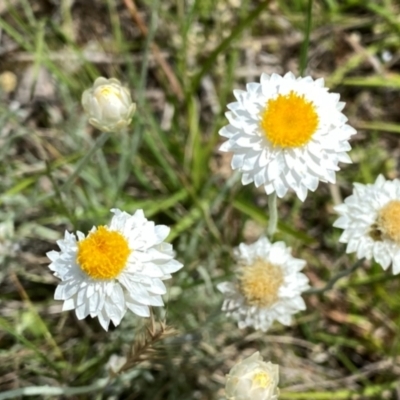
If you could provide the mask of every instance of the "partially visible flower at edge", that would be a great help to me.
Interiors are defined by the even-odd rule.
[[[373,258],[386,271],[392,263],[393,274],[400,274],[400,179],[388,181],[380,174],[374,184],[366,184],[354,183],[354,189],[353,194],[345,199],[344,203],[334,207],[340,216],[332,226],[344,229],[339,241],[347,244],[346,253],[356,253],[358,259],[365,258],[369,260]]]
[[[243,360],[234,366],[226,377],[226,382],[225,391],[227,400],[274,400],[278,399],[279,391],[278,385],[279,381],[279,366],[270,362],[264,362],[262,356],[257,352],[251,356]]]
[[[132,102],[131,96],[128,88],[122,86],[120,81],[114,78],[107,79],[103,77],[99,77],[95,81],[92,88],[85,90],[82,95],[82,105],[89,118],[89,123],[101,131],[110,132],[116,132],[128,126],[131,122],[136,109],[136,104]]]
[[[80,232],[74,233],[65,232],[64,239],[57,241],[60,251],[51,251],[46,254],[51,261],[49,267],[61,281],[55,290],[55,299],[64,301],[63,310],[74,310],[79,320],[88,316],[97,317],[103,328],[107,331],[110,321],[117,327],[128,309],[139,316],[146,317],[150,316],[149,306],[164,306],[162,296],[167,292],[163,281],[170,278],[172,274],[184,266],[174,258],[174,252],[171,244],[164,242],[170,230],[167,226],[157,225],[146,219],[142,210],[137,210],[134,215],[112,208],[114,215],[109,226],[93,227],[87,236]]]
[[[307,262],[303,260],[292,257],[284,242],[276,242],[271,244],[266,237],[261,237],[258,241],[250,245],[240,244],[234,253],[237,263],[236,274],[236,282],[222,282],[217,285],[218,290],[223,293],[225,298],[221,309],[238,321],[239,329],[252,326],[256,329],[267,331],[275,320],[285,325],[291,325],[291,315],[306,308],[305,302],[300,294],[309,288],[308,279],[301,271]]]
[[[346,123],[347,119],[341,111],[346,103],[339,102],[339,94],[328,92],[323,79],[314,80],[310,77],[296,78],[290,71],[286,76],[262,74],[260,83],[253,82],[246,85],[246,91],[235,89],[234,94],[237,101],[228,105],[229,110],[226,114],[229,123],[219,131],[220,135],[229,139],[221,145],[220,150],[226,152],[233,152],[231,167],[242,172],[242,181],[244,185],[254,182],[257,188],[262,186],[268,195],[274,192],[281,198],[291,189],[295,191],[300,200],[305,201],[308,190],[315,191],[320,181],[334,183],[339,162],[352,163],[347,153],[351,148],[348,139],[357,132]]]

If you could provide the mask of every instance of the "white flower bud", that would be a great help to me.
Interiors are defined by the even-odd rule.
[[[131,96],[129,90],[121,85],[120,81],[114,78],[108,79],[100,77],[95,80],[92,88],[84,91],[82,97],[82,105],[89,118],[89,123],[100,130],[108,132],[118,131],[128,126],[131,121],[136,109],[136,104],[132,102]]]
[[[227,400],[278,400],[279,390],[277,386],[279,382],[279,366],[268,362],[263,362],[262,356],[257,352],[245,359],[233,367],[227,376],[225,391]]]

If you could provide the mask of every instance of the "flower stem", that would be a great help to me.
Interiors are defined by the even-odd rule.
[[[299,71],[301,77],[304,73],[305,69],[307,65],[308,51],[310,35],[312,23],[312,14],[313,0],[308,0],[307,12],[306,17],[306,22],[305,27],[304,38],[301,49],[300,60]]]
[[[80,161],[77,166],[75,170],[64,184],[60,187],[60,192],[68,191],[71,185],[80,172],[90,159],[97,150],[103,146],[110,136],[110,133],[106,132],[102,132],[102,133],[96,140],[93,146],[85,155]]]
[[[267,232],[270,239],[272,240],[273,237],[277,229],[278,218],[277,203],[277,199],[276,192],[274,192],[268,196],[268,202],[269,218]]]
[[[331,289],[337,281],[346,276],[349,275],[362,265],[365,259],[363,258],[359,260],[353,265],[353,266],[345,270],[340,272],[332,277],[323,288],[312,288],[304,292],[304,294],[321,294]]]

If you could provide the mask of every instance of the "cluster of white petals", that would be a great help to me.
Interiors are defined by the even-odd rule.
[[[340,216],[333,225],[344,230],[340,238],[340,242],[347,243],[347,253],[355,252],[358,258],[374,259],[385,270],[392,264],[394,274],[400,273],[400,181],[396,179],[389,182],[380,174],[374,184],[365,184],[355,183],[353,194],[345,199],[344,203],[334,207]]]
[[[171,244],[164,242],[170,230],[167,226],[157,225],[146,219],[142,210],[138,210],[132,215],[117,209],[111,209],[114,215],[109,226],[105,227],[93,227],[86,238],[96,234],[101,228],[112,239],[116,238],[126,244],[127,252],[126,261],[120,270],[116,270],[114,275],[108,271],[101,270],[102,266],[101,255],[94,252],[107,252],[107,243],[101,243],[98,247],[93,247],[93,254],[88,256],[93,258],[98,257],[100,265],[94,264],[92,277],[88,274],[79,262],[79,244],[85,240],[85,235],[80,232],[74,233],[65,232],[64,239],[57,241],[60,251],[52,251],[47,253],[51,263],[49,267],[61,281],[56,290],[55,295],[55,300],[63,300],[63,310],[74,310],[79,320],[89,316],[98,318],[103,328],[107,331],[110,321],[117,327],[128,309],[139,316],[146,317],[150,315],[149,306],[163,306],[162,296],[167,292],[163,281],[170,278],[172,273],[180,269],[183,265],[174,258],[174,252]],[[104,265],[112,260],[113,254],[104,254]],[[95,273],[102,274],[107,278],[101,279],[94,277]]]
[[[82,97],[82,105],[89,118],[89,123],[101,131],[110,132],[117,132],[128,126],[131,122],[136,109],[136,104],[132,102],[131,95],[128,89],[122,86],[120,81],[114,78],[108,79],[100,77],[95,80],[92,88],[84,91]]]
[[[309,288],[308,279],[301,271],[305,265],[305,261],[291,256],[290,251],[283,242],[270,243],[267,238],[261,237],[258,241],[250,245],[242,243],[235,250],[234,254],[239,267],[236,274],[237,278],[234,282],[222,282],[217,285],[218,290],[223,293],[225,298],[221,309],[238,321],[239,328],[252,327],[266,332],[275,320],[285,325],[290,325],[292,315],[307,308],[301,294]],[[254,274],[247,278],[248,287],[245,294],[240,281],[240,274]],[[270,284],[275,280],[276,284]],[[261,296],[265,296],[264,300]]]
[[[323,79],[314,80],[310,77],[296,78],[290,71],[286,76],[262,74],[260,83],[248,83],[245,90],[234,90],[236,101],[227,106],[230,111],[226,113],[229,124],[220,130],[220,135],[228,139],[219,149],[225,152],[233,152],[231,167],[242,172],[242,184],[248,184],[252,182],[258,187],[263,187],[268,195],[274,192],[282,199],[290,188],[295,191],[300,200],[305,200],[308,190],[314,191],[320,181],[334,183],[339,162],[350,163],[351,161],[347,153],[351,148],[348,140],[356,131],[346,123],[347,119],[341,111],[345,104],[339,101],[339,94],[328,92]],[[275,143],[268,138],[268,127],[273,124],[274,112],[269,119],[271,123],[263,125],[263,116],[268,110],[268,105],[279,97],[283,100],[278,123],[284,131]],[[306,118],[301,120],[304,107],[316,116],[310,121]],[[313,130],[309,138],[302,127]],[[295,136],[294,141],[286,140],[285,134]],[[295,138],[304,134],[304,140],[299,141]],[[297,104],[303,108],[293,109]],[[284,102],[286,98],[287,102],[286,108]]]
[[[257,352],[234,366],[226,377],[225,395],[228,400],[277,400],[279,393],[278,385],[279,381],[279,366],[268,362],[264,362],[262,356]]]

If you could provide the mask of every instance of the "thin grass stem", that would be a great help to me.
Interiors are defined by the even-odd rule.
[[[304,38],[301,49],[300,60],[299,71],[301,76],[303,75],[307,65],[308,59],[308,52],[312,22],[312,16],[313,0],[308,0],[306,19]]]
[[[60,192],[68,191],[71,185],[84,167],[88,163],[90,159],[97,150],[101,148],[108,139],[110,137],[110,133],[106,132],[102,132],[101,136],[97,138],[93,146],[89,151],[80,161],[77,166],[75,170],[66,182],[60,187]]]
[[[353,266],[345,270],[340,272],[332,277],[323,288],[313,288],[308,290],[303,294],[322,294],[327,291],[333,288],[333,287],[337,281],[344,277],[349,275],[357,269],[362,265],[365,259],[363,258],[359,260],[353,265]]]

